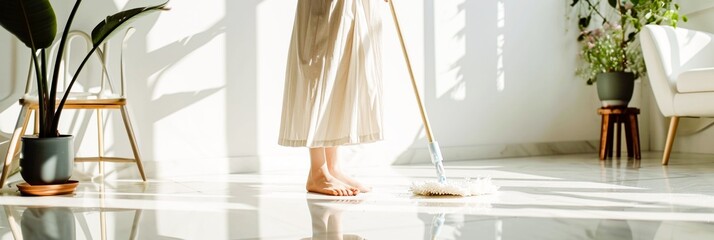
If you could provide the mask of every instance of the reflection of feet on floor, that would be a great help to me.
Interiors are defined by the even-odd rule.
[[[306,185],[306,190],[309,192],[337,196],[352,196],[356,195],[360,192],[358,188],[353,187],[328,174],[316,173],[311,172],[308,177]]]
[[[341,225],[342,221],[341,217],[343,210],[329,205],[332,204],[358,204],[362,202],[362,200],[340,200],[334,201],[314,199],[310,199],[308,195],[307,202],[311,217],[313,234],[311,238],[302,238],[305,239],[323,239],[354,240],[358,240],[365,239],[360,236],[353,234],[343,234]]]
[[[365,193],[371,191],[373,187],[361,184],[359,181],[340,171],[335,171],[337,172],[331,172],[333,176],[345,183],[358,189],[361,193]]]

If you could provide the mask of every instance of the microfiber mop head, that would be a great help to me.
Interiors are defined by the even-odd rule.
[[[417,183],[413,183],[410,189],[415,195],[434,196],[445,196],[449,195],[454,196],[472,196],[488,194],[493,194],[500,188],[493,184],[490,178],[479,178],[475,180],[467,179],[464,181],[451,181],[447,180],[442,183],[435,181],[429,181]]]

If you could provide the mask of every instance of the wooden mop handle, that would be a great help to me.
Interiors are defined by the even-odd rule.
[[[400,42],[403,54],[411,80],[413,89],[418,105],[423,123],[426,132],[427,138],[430,143],[434,141],[433,136],[429,122],[427,114],[422,102],[411,64],[407,51],[404,40],[398,20],[394,5],[392,0],[388,0],[390,6],[391,12],[395,26]]]

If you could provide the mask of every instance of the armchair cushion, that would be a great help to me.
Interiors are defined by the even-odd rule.
[[[679,74],[677,78],[676,85],[678,92],[682,93],[705,92],[714,92],[714,68],[697,68],[685,71]]]

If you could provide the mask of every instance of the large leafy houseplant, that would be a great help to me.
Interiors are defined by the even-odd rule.
[[[578,75],[587,80],[588,86],[596,81],[596,77],[599,73],[616,72],[628,72],[634,74],[635,78],[644,75],[646,71],[639,44],[636,40],[643,26],[649,24],[667,24],[675,27],[680,20],[687,21],[686,16],[679,15],[679,5],[672,0],[572,0],[571,6],[577,13],[577,19],[580,32],[577,39],[581,45],[580,53],[582,64],[577,71]]]
[[[60,60],[63,55],[68,34],[75,16],[83,0],[76,0],[67,21],[58,43],[58,51],[53,66],[49,66],[47,59],[47,50],[55,41],[57,26],[57,20],[52,6],[49,0],[0,0],[0,25],[14,35],[31,50],[39,99],[39,138],[48,138],[60,136],[58,126],[64,105],[75,82],[80,72],[94,52],[115,32],[128,22],[143,14],[161,10],[169,10],[166,6],[167,2],[153,6],[130,9],[108,16],[93,29],[91,35],[93,45],[77,68],[73,77],[64,91],[61,99],[58,98],[58,80],[60,68]]]

